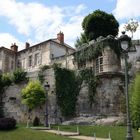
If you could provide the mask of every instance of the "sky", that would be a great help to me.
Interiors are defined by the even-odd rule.
[[[61,30],[64,34],[65,38],[65,42],[73,47],[76,40],[79,37],[82,30],[81,24],[84,17],[95,10],[99,9],[108,13],[112,13],[118,21],[120,25],[120,32],[124,30],[123,27],[130,19],[134,19],[140,22],[140,10],[139,6],[140,4],[140,0],[4,0],[0,0],[0,45],[5,47],[10,48],[11,44],[15,43],[19,46],[19,50],[23,49],[25,45],[25,42],[29,42],[32,45],[47,40],[51,38],[56,38],[57,33]],[[140,39],[140,25],[138,29],[134,35],[134,39]],[[130,35],[129,31],[127,35]]]

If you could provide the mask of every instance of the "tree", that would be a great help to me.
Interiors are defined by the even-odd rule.
[[[87,38],[87,39],[92,40],[98,38],[100,36],[106,37],[107,35],[111,35],[116,36],[118,34],[118,30],[119,24],[118,22],[112,14],[109,14],[105,12],[100,10],[97,10],[95,11],[91,14],[87,15],[84,19],[82,23],[82,27]]]
[[[138,22],[132,19],[124,26],[125,30],[126,31],[130,31],[132,35],[131,37],[133,38],[133,35],[136,31],[139,25]]]
[[[119,24],[118,22],[112,14],[109,14],[105,12],[100,10],[95,10],[97,11],[92,11],[94,12],[90,14],[85,17],[82,23],[82,27],[84,31],[81,35],[80,38],[77,39],[75,45],[75,47],[80,46],[84,43],[88,43],[88,42],[101,36],[105,37],[109,35],[117,36],[116,35],[118,34],[118,30]]]
[[[133,84],[132,84],[131,88],[130,92],[131,90],[131,110],[132,114],[133,126],[136,128],[140,127],[140,73],[137,73]]]
[[[30,81],[27,86],[23,89],[22,90],[22,103],[27,105],[29,109],[29,111],[30,111],[40,105],[44,103],[45,101],[45,91],[43,87],[42,87],[40,82],[38,81]],[[29,120],[30,122],[30,113],[28,118]],[[28,122],[27,125],[28,127]]]
[[[80,38],[77,38],[75,45],[76,48],[79,48],[82,44],[86,43],[90,42],[89,41],[86,36],[85,33],[81,33],[81,34]]]

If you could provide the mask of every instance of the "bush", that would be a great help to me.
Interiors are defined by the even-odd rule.
[[[10,86],[12,83],[12,79],[10,74],[8,73],[6,73],[2,75],[2,79],[4,87],[5,86]]]
[[[13,74],[13,82],[16,83],[16,84],[21,82],[22,81],[26,81],[27,79],[26,74],[27,76],[27,72],[25,72],[25,71],[21,69],[18,69],[14,71]]]
[[[33,126],[39,126],[40,122],[39,118],[37,117],[35,117],[33,121]]]
[[[10,130],[15,128],[16,124],[16,120],[13,118],[0,118],[0,130]]]

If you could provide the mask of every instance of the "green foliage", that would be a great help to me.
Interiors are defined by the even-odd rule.
[[[6,73],[2,75],[2,79],[4,87],[5,86],[10,86],[12,83],[12,79],[11,74],[7,73]]]
[[[41,83],[43,83],[45,79],[44,78],[44,71],[50,68],[50,66],[46,65],[42,66],[41,66],[38,74],[38,78]]]
[[[81,85],[81,82],[80,77],[76,76],[76,73],[74,71],[63,68],[61,68],[56,66],[54,67],[55,73],[55,77],[56,81],[55,86],[56,84],[56,92],[57,102],[61,112],[63,116],[69,118],[67,117],[71,117],[75,116],[76,106],[77,96],[79,93]]]
[[[121,49],[119,45],[117,40],[112,37],[114,36],[109,36],[111,37],[103,38],[99,38],[99,40],[94,42],[95,43],[88,44],[86,45],[74,54],[74,58],[75,60],[78,64],[82,64],[86,62],[87,61],[93,60],[94,59],[101,55],[105,47],[108,46],[111,48],[118,57],[119,58],[121,54]]]
[[[131,109],[132,115],[133,125],[135,128],[139,128],[140,126],[140,73],[137,73],[135,78],[134,83],[133,82],[130,92],[131,90]]]
[[[45,91],[43,87],[42,87],[40,82],[38,81],[30,81],[26,87],[22,90],[22,103],[27,105],[31,110],[40,105],[44,103],[45,101]]]
[[[26,72],[22,69],[18,69],[14,71],[13,74],[13,82],[16,83],[16,84],[22,82],[20,81],[24,81],[27,80],[27,76],[26,78],[27,73],[28,72]]]
[[[90,105],[92,105],[92,104],[95,100],[96,89],[97,85],[97,79],[95,75],[93,70],[91,69],[83,69],[85,70],[81,70],[80,73],[80,74],[82,78],[83,81],[84,79],[85,85],[86,83],[88,87],[88,91],[89,101]]]
[[[4,117],[3,104],[3,98],[4,88],[11,85],[12,82],[10,74],[0,74],[0,118]]]
[[[81,33],[81,35],[79,39],[78,37],[75,43],[75,47],[77,48],[81,47],[84,43],[88,43],[89,41],[86,36],[85,33]]]
[[[132,19],[124,26],[125,30],[126,31],[127,31],[131,32],[132,36],[133,39],[133,35],[136,31],[139,25],[137,21],[135,21]]]
[[[112,14],[109,14],[105,12],[100,10],[97,10],[92,13],[86,16],[83,21],[82,24],[83,29],[86,36],[88,40],[92,40],[97,38],[101,36],[106,37],[107,35],[111,35],[116,36],[118,34],[118,30],[119,24],[118,22]]]

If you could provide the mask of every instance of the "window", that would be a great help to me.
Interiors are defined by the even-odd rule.
[[[14,68],[14,63],[12,59],[11,64],[11,70],[15,69]]]
[[[39,53],[37,53],[35,54],[34,65],[38,65],[39,63]]]
[[[103,57],[101,56],[97,58],[96,61],[96,72],[97,74],[101,72],[103,72]]]
[[[25,68],[25,58],[23,58],[22,63],[22,68]]]
[[[21,68],[21,61],[19,59],[17,62],[17,67],[20,68]]]
[[[53,59],[54,58],[54,54],[51,54],[51,58]]]
[[[32,56],[33,55],[29,56],[29,62],[28,60],[29,64],[28,62],[30,68],[32,65]]]

